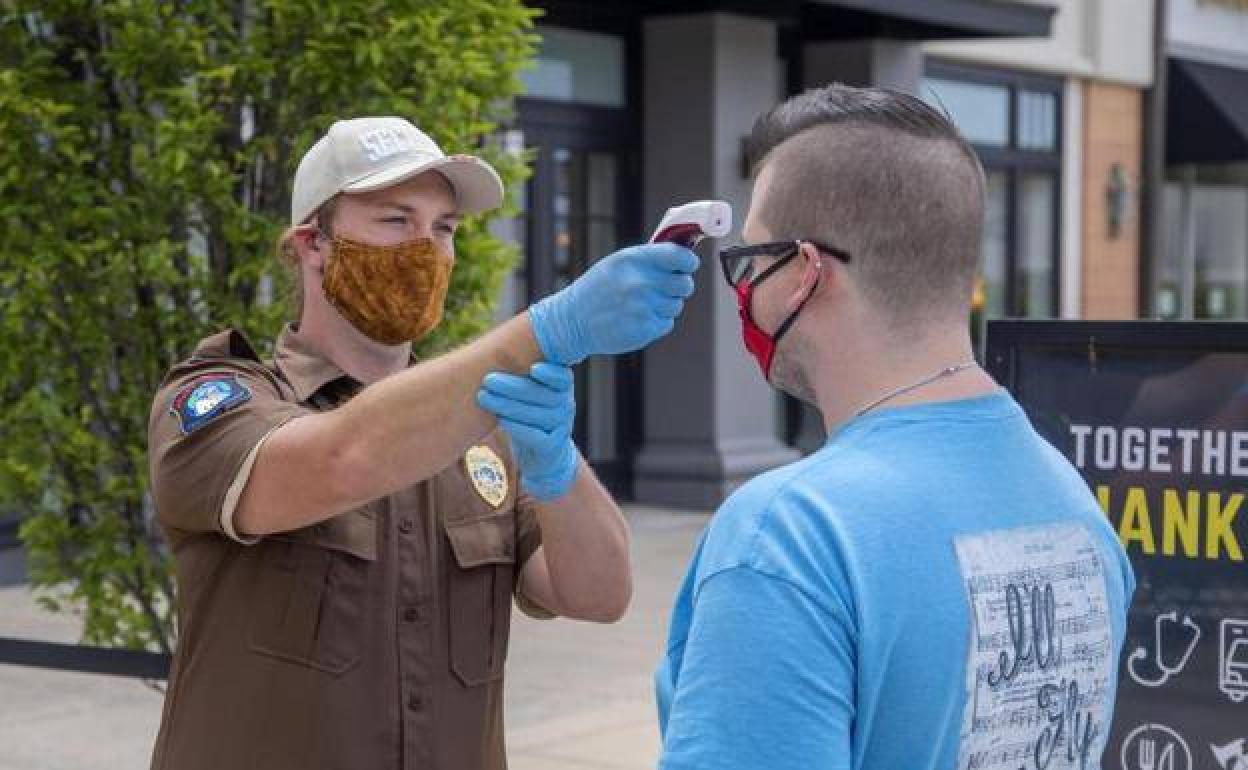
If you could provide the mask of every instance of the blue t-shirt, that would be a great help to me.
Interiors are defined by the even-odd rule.
[[[873,411],[847,424],[810,457],[759,476],[727,499],[704,534],[676,600],[665,658],[656,676],[665,770],[766,770],[851,768],[865,770],[1071,768],[1096,768],[1108,734],[1126,613],[1135,582],[1126,555],[1083,479],[1057,451],[1036,434],[1020,408],[1006,392],[986,396]]]

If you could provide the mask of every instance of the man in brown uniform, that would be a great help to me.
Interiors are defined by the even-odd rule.
[[[672,244],[625,249],[601,260],[576,283],[451,354],[413,362],[410,345],[440,320],[459,217],[499,205],[502,183],[484,160],[444,155],[428,137],[399,117],[340,121],[304,156],[294,181],[292,219],[283,249],[297,264],[302,296],[299,322],[282,331],[272,363],[262,362],[242,334],[229,330],[208,338],[169,373],[153,403],[148,438],[156,513],[175,555],[180,633],[152,767],[170,770],[365,768],[463,770],[503,768],[502,683],[512,596],[529,615],[610,622],[622,616],[631,595],[627,527],[619,511],[570,444],[571,392],[567,366],[591,354],[639,349],[667,332],[692,289],[695,255]],[[524,402],[529,390],[488,397],[521,451],[516,461],[494,415],[476,405],[487,372],[524,374],[541,361],[531,379],[495,374],[542,390],[545,412]],[[555,484],[526,447],[533,436],[567,460]],[[522,424],[533,409],[556,421]]]

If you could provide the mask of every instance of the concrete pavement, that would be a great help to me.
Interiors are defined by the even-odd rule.
[[[506,695],[507,736],[511,770],[637,770],[654,767],[658,744],[651,675],[661,654],[671,602],[696,539],[708,517],[632,506],[626,510],[633,531],[634,603],[624,621],[608,626],[560,621],[536,622],[517,613],[513,625]],[[133,680],[0,665],[0,770],[111,770],[146,767],[160,714],[162,695]],[[0,587],[0,635],[68,642],[75,641],[78,627],[74,619],[50,615],[37,608],[24,584]],[[14,573],[12,563],[0,566],[0,575]]]

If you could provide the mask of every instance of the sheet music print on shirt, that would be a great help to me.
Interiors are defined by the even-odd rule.
[[[956,538],[955,546],[968,596],[972,630],[966,670],[967,697],[961,734],[958,767],[962,770],[1047,770],[1051,768],[1098,768],[1109,726],[1105,723],[1114,658],[1104,569],[1090,533],[1080,524],[1057,524],[989,532]]]

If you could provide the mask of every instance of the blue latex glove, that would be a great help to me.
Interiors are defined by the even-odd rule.
[[[576,476],[579,456],[571,437],[575,414],[574,381],[572,370],[566,366],[540,361],[532,367],[530,378],[495,371],[484,378],[477,400],[482,408],[496,415],[509,436],[520,471],[522,486],[538,501],[549,501],[565,495]]]
[[[694,291],[693,273],[698,269],[699,259],[693,251],[674,243],[657,243],[625,248],[600,260],[569,286],[530,307],[530,320],[543,355],[549,361],[565,364],[577,363],[590,355],[630,352],[644,347],[670,332],[687,299]]]

